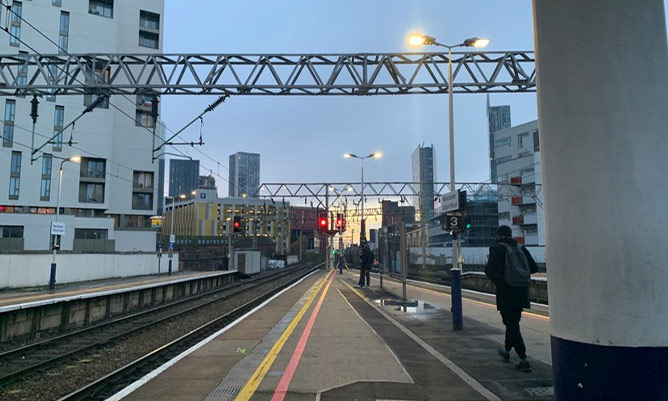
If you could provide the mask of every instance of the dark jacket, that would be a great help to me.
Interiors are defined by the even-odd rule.
[[[498,242],[504,242],[508,244],[515,244],[516,242],[509,238],[499,238],[497,243],[489,248],[489,255],[485,271],[486,276],[492,281],[496,288],[496,297],[497,309],[501,311],[522,309],[523,308],[530,308],[529,295],[529,287],[517,287],[506,284],[504,276],[506,247]],[[521,245],[521,249],[525,255],[529,264],[531,273],[537,273],[537,267],[536,263],[526,248]]]
[[[360,257],[361,267],[365,269],[370,269],[372,264],[373,264],[374,258],[373,252],[367,247],[362,248],[362,249]]]

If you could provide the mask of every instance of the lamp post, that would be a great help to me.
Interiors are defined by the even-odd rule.
[[[485,48],[489,43],[489,39],[475,38],[469,38],[458,44],[452,45],[447,45],[437,42],[435,38],[427,35],[411,35],[408,40],[409,44],[413,46],[432,45],[448,48],[448,87],[449,109],[449,140],[450,190],[455,192],[455,170],[454,147],[454,123],[453,100],[452,48],[467,47]],[[459,267],[459,258],[458,253],[461,246],[461,240],[453,238],[453,252],[451,276],[452,299],[453,327],[456,331],[462,329],[461,271]]]
[[[56,275],[56,262],[57,250],[60,246],[61,242],[60,235],[53,234],[53,258],[51,266],[49,284],[49,290],[52,291],[55,289]],[[58,181],[58,191],[56,207],[56,215],[55,222],[58,222],[59,218],[59,209],[62,185],[63,166],[65,162],[70,162],[75,164],[79,164],[81,160],[81,156],[73,156],[67,159],[63,159],[60,164],[59,170]]]
[[[354,154],[350,153],[344,154],[343,158],[355,158],[361,160],[361,204],[360,237],[360,244],[363,239],[366,239],[366,230],[364,216],[364,160],[370,158],[380,158],[383,154],[380,152],[375,152],[365,156],[358,156]]]

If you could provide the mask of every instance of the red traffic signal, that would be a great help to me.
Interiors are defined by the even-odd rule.
[[[337,215],[336,222],[336,228],[341,231],[345,231],[345,227],[346,228],[344,215],[342,213],[338,213]]]
[[[237,233],[240,232],[241,232],[241,216],[234,216],[233,225],[233,232]]]
[[[329,226],[329,221],[326,210],[321,212],[319,212],[317,225],[318,227],[318,231],[322,232],[326,232],[328,230]]]

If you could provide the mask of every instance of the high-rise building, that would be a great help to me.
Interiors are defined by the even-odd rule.
[[[103,101],[91,112],[81,117],[72,128],[63,129],[99,98],[96,94],[65,96],[52,91],[46,96],[39,98],[38,113],[35,129],[35,148],[42,148],[31,158],[31,97],[0,97],[0,107],[3,111],[2,145],[0,149],[0,232],[21,239],[13,242],[10,250],[49,250],[52,242],[49,226],[55,219],[60,167],[62,161],[62,182],[59,222],[65,223],[65,233],[61,238],[61,250],[86,250],[93,240],[101,242],[105,251],[155,251],[156,236],[151,227],[150,217],[156,214],[158,201],[161,195],[159,187],[159,163],[152,160],[152,133],[155,122],[151,114],[153,96],[114,97]],[[12,34],[0,37],[0,54],[104,53],[162,53],[164,13],[164,0],[86,0],[82,1],[10,1],[13,13],[3,10],[2,20],[7,22]],[[55,67],[50,69],[53,83],[76,79],[96,79],[102,86],[109,76],[118,72],[101,64],[91,66],[96,77],[70,77],[65,70]],[[42,39],[27,23],[55,39],[59,46]],[[18,69],[17,82],[28,82],[28,68]],[[79,164],[63,161],[73,156],[81,156]]]
[[[538,128],[538,123],[537,120],[495,132],[495,160],[498,182],[514,185],[512,187],[502,186],[499,190],[499,225],[509,225],[513,231],[513,236],[518,242],[528,245],[545,245],[545,234],[542,201],[542,191],[539,190],[542,182]]]
[[[229,156],[229,196],[234,197],[258,197],[256,193],[260,185],[260,154],[243,152],[238,152]]]
[[[209,176],[199,176],[199,189],[203,189],[216,191],[217,193],[217,188],[215,178],[211,175],[207,175]]]
[[[412,226],[415,222],[416,211],[414,206],[399,206],[399,203],[395,201],[384,200],[381,202],[382,220],[382,227],[390,226],[402,222]]]
[[[497,183],[497,174],[495,162],[495,144],[494,133],[501,130],[506,129],[511,127],[511,121],[510,106],[508,105],[496,106],[490,107],[489,98],[489,94],[487,97],[487,111],[488,123],[489,145],[490,171],[490,179],[492,183]]]
[[[430,147],[418,146],[413,153],[412,158],[412,181],[419,184],[420,195],[415,197],[415,204],[417,208],[418,218],[419,221],[428,221],[434,217],[434,181],[436,180],[435,167],[435,150],[432,144]]]
[[[169,180],[169,196],[174,197],[184,193],[189,197],[191,193],[199,188],[199,160],[170,159]]]

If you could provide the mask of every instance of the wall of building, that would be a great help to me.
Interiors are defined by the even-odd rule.
[[[57,284],[85,281],[118,277],[126,277],[158,273],[158,259],[156,254],[116,254],[60,254],[57,258]],[[32,287],[48,285],[50,276],[50,268],[53,256],[47,252],[42,254],[0,254],[0,288]],[[164,255],[161,262],[163,274],[166,271],[168,260]],[[178,270],[178,254],[174,254],[173,271]]]
[[[68,158],[74,155],[105,160],[104,199],[101,203],[80,202],[79,196],[81,179],[87,176],[80,165],[64,163],[60,205],[66,214],[95,216],[95,219],[63,217],[64,221],[74,223],[70,228],[83,228],[92,225],[110,227],[109,238],[113,238],[113,219],[108,219],[110,223],[101,223],[98,218],[107,215],[140,216],[144,219],[156,214],[159,195],[159,164],[151,161],[152,133],[112,107],[97,109],[78,120],[74,129],[69,129],[62,133],[62,151],[48,143],[42,151],[53,154],[50,177],[50,196],[44,201],[40,193],[42,181],[42,158],[30,164],[30,150],[32,121],[30,117],[30,97],[2,97],[0,101],[0,112],[4,113],[7,101],[15,100],[14,136],[12,146],[0,146],[0,206],[14,206],[24,208],[19,218],[29,222],[24,231],[26,249],[48,249],[50,241],[44,238],[54,217],[36,212],[41,208],[55,208],[58,195],[59,158]],[[68,48],[69,53],[144,53],[161,52],[164,29],[164,0],[147,0],[140,2],[129,0],[115,0],[112,18],[90,14],[88,1],[65,1],[61,7],[53,6],[51,1],[22,1],[22,17],[57,42],[59,37],[61,12],[69,12]],[[52,137],[55,131],[54,121],[57,106],[64,111],[63,127],[84,111],[84,96],[56,96],[52,99],[45,97],[39,99],[39,115],[35,127],[35,145],[39,146]],[[157,49],[139,46],[140,10],[149,11],[160,15],[159,43]],[[133,209],[133,173],[136,171],[153,173],[152,203],[149,209]],[[22,21],[20,39],[43,54],[57,54],[59,49]],[[20,189],[18,199],[10,199],[8,192],[10,175],[9,170],[12,152],[21,152]],[[135,116],[138,107],[136,97],[112,97],[111,102],[129,116]],[[9,35],[0,39],[0,53],[15,54],[21,51],[33,53],[26,45],[10,46]],[[15,221],[17,217],[0,212],[0,226]],[[65,249],[71,241],[69,232],[64,239]],[[0,24],[4,26],[7,22],[5,9]],[[69,147],[67,142],[71,135],[74,143]]]

